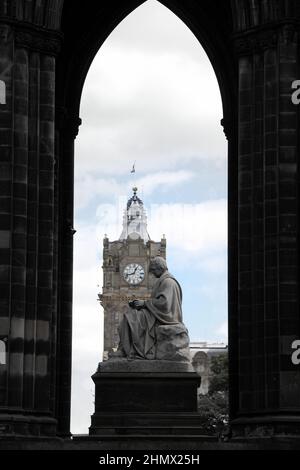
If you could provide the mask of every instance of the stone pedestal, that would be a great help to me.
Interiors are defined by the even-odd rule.
[[[197,412],[197,389],[200,385],[201,379],[194,371],[190,363],[180,363],[168,361],[157,361],[141,360],[131,361],[124,360],[112,360],[100,363],[97,371],[92,377],[95,384],[95,412],[92,416],[91,426],[89,430],[89,435],[172,435],[201,434],[201,427],[200,418]]]

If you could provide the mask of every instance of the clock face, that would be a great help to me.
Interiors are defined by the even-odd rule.
[[[142,282],[145,276],[144,268],[140,265],[136,263],[133,263],[129,264],[125,267],[123,272],[123,276],[126,282],[132,285],[134,285],[138,284]]]

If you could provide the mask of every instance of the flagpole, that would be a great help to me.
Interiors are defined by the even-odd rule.
[[[136,183],[135,173],[136,173],[135,167],[136,161],[134,161],[134,163],[132,167],[131,173],[132,177],[132,187],[135,187],[136,186],[135,182]]]

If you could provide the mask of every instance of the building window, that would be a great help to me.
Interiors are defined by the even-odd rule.
[[[0,81],[0,104],[6,104],[6,89],[5,82],[1,80]]]

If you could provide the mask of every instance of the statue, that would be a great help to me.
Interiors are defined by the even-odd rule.
[[[177,429],[179,434],[199,434],[204,431],[201,422],[201,417],[197,412],[197,391],[201,381],[190,362],[188,333],[182,321],[182,294],[180,285],[168,271],[166,261],[161,257],[156,257],[150,260],[149,270],[156,278],[150,300],[135,300],[129,303],[130,309],[125,313],[119,326],[120,341],[118,350],[109,354],[109,359],[99,363],[96,373],[92,376],[95,386],[95,411],[89,431],[89,435],[137,435],[141,436],[162,435]],[[134,266],[128,274],[135,275]]]
[[[143,359],[158,360],[156,359],[190,362],[189,349],[189,341],[188,332],[185,326],[182,322],[182,291],[178,282],[168,271],[166,262],[164,258],[157,256],[151,260],[149,270],[157,279],[152,291],[151,298],[145,301],[141,300],[136,300],[129,302],[130,310],[124,316],[119,326],[120,343],[117,351],[109,354],[109,359],[116,358]]]

